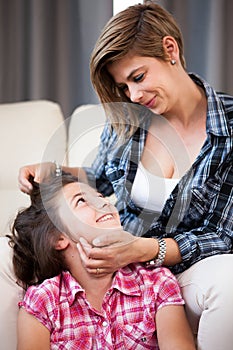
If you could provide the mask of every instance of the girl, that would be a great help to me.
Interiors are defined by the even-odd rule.
[[[64,349],[70,350],[85,349],[123,349],[195,350],[195,347],[191,331],[184,312],[183,301],[177,281],[167,268],[147,269],[141,264],[132,264],[119,270],[115,273],[110,273],[98,278],[87,272],[81,261],[82,247],[77,243],[82,236],[89,242],[106,232],[122,231],[118,211],[103,196],[88,185],[78,182],[78,179],[68,174],[56,177],[48,183],[39,185],[34,182],[31,194],[31,206],[19,213],[15,220],[11,240],[13,248],[13,262],[16,275],[26,290],[25,298],[20,304],[18,320],[18,350],[35,350]]]

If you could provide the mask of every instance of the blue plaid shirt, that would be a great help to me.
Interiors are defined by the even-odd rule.
[[[190,74],[191,79],[204,88],[207,98],[207,120],[206,124],[207,138],[196,160],[191,167],[181,179],[166,202],[161,213],[150,212],[136,206],[130,196],[132,185],[143,150],[150,121],[150,112],[141,119],[141,124],[133,136],[122,145],[118,146],[116,133],[106,124],[101,137],[101,142],[98,154],[91,168],[85,169],[90,180],[95,180],[98,190],[106,196],[115,193],[117,200],[116,205],[119,211],[122,224],[126,230],[137,236],[160,237],[172,237],[178,243],[182,257],[182,263],[170,267],[175,274],[183,271],[196,262],[208,256],[232,252],[233,226],[233,156],[232,152],[233,134],[233,97],[222,93],[217,93],[202,79],[196,75]]]

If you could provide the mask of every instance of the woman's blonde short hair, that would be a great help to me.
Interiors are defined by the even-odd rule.
[[[107,65],[112,63],[122,58],[129,53],[140,56],[153,57],[165,60],[169,59],[164,51],[163,44],[163,38],[166,36],[172,36],[176,41],[178,45],[181,64],[186,69],[183,51],[183,41],[182,34],[173,16],[163,8],[157,4],[153,3],[147,3],[131,6],[112,17],[105,26],[97,41],[92,53],[90,63],[90,71],[92,83],[102,103],[113,106],[112,102],[130,102],[123,92],[117,87],[107,69]],[[121,127],[118,118],[123,118],[118,107],[113,109],[115,112],[110,112],[109,117],[119,136],[126,131]],[[130,133],[131,135],[135,127],[136,122],[134,119],[134,126]],[[110,111],[113,108],[106,108]]]

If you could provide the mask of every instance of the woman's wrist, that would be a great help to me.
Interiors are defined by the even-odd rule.
[[[167,248],[166,242],[164,238],[158,238],[160,239],[155,238],[156,241],[158,242],[159,248],[158,252],[154,258],[146,262],[145,265],[147,267],[159,267],[163,265],[166,256],[166,252]]]
[[[58,177],[62,175],[62,166],[56,161],[53,162],[53,163],[55,166],[55,170],[54,170],[56,178],[57,177]]]
[[[135,249],[137,253],[138,251],[138,262],[146,262],[153,259],[158,255],[159,251],[159,245],[157,240],[153,238],[144,238],[142,237],[136,240],[135,241],[136,246]]]

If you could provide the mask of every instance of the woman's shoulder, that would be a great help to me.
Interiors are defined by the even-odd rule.
[[[229,111],[229,113],[233,112],[233,96],[223,92],[217,92],[217,95],[218,97],[221,101],[223,105],[225,110],[228,114]]]

